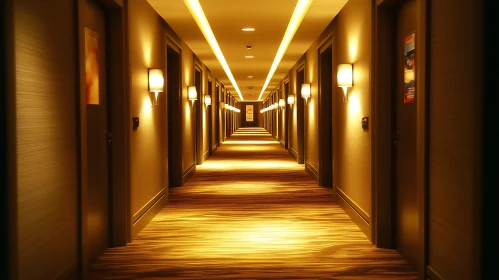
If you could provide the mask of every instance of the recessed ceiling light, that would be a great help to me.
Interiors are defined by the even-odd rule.
[[[244,56],[246,57],[244,58],[251,59],[255,57],[251,55],[247,55],[248,56]]]
[[[254,77],[250,75],[251,76],[247,76],[247,78],[251,78],[250,79]]]
[[[251,28],[247,27],[249,28],[242,28],[242,31],[251,32],[251,31],[255,31],[255,28]]]

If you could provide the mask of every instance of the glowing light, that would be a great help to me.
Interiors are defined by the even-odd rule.
[[[249,28],[242,28],[242,31],[250,32],[255,31],[255,28],[251,28],[247,27]]]
[[[262,96],[277,68],[282,58],[298,28],[313,0],[299,0],[296,6],[282,40],[266,80],[264,85],[258,98],[259,101]]]
[[[198,0],[183,0],[197,24],[211,48],[225,72],[231,83],[238,94],[241,100],[244,100],[239,88],[235,80],[228,64],[221,50],[219,45],[201,6]]]

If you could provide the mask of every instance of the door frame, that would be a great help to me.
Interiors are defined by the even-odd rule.
[[[302,83],[305,83],[306,67],[305,62],[303,57],[302,61],[296,70],[296,77],[295,104],[297,112],[296,117],[297,141],[297,147],[298,151],[296,151],[296,155],[297,163],[304,164],[305,160],[305,109],[306,105],[304,100],[301,96],[301,84],[299,83],[300,79],[298,78],[301,71],[303,71],[303,78]]]
[[[289,127],[291,123],[289,120],[292,112],[291,106],[287,102],[290,92],[289,77],[285,77],[283,82],[284,94],[284,98],[286,106],[285,107],[285,112],[284,133],[284,147],[287,151],[289,148],[289,139],[290,139],[289,135],[289,131],[290,131]]]
[[[394,67],[392,44],[385,43],[394,40],[392,29],[395,6],[404,0],[375,0],[373,19],[374,33],[372,48],[374,54],[372,71],[370,72],[372,83],[373,100],[371,104],[372,118],[371,122],[372,128],[371,138],[372,148],[372,209],[373,217],[370,225],[372,234],[371,238],[378,248],[394,248],[393,240],[394,240],[392,213],[397,210],[392,205],[394,186],[392,182],[392,169],[387,167],[392,166],[392,150],[391,146],[392,118],[391,98],[392,94],[392,75]],[[417,132],[416,185],[419,217],[418,246],[418,260],[417,271],[420,279],[424,279],[426,274],[431,275],[431,267],[427,267],[428,261],[428,151],[428,114],[429,70],[426,69],[430,59],[429,48],[429,0],[417,0],[416,29],[417,38],[416,43],[417,52],[416,65],[420,65],[416,70],[418,95],[416,100],[417,104]]]
[[[214,119],[213,112],[212,108],[214,105],[212,101],[211,105],[207,106],[204,101],[204,95],[201,102],[206,109],[207,122],[208,140],[208,151],[207,156],[211,156],[213,152],[213,138],[212,140],[213,134],[213,117]],[[213,101],[213,95],[213,80],[209,77],[207,82],[208,90],[208,94]]]
[[[170,171],[172,166],[174,166],[174,172],[169,172],[168,173],[168,188],[179,187],[183,185],[182,149],[182,125],[183,121],[182,106],[182,49],[179,43],[178,43],[166,33],[165,40],[165,70],[166,68],[165,82],[167,98],[165,98],[165,106],[167,110],[166,116],[167,120],[167,149],[168,170]],[[169,83],[168,78],[168,48],[170,48],[178,54],[178,90],[174,104],[170,104],[173,93],[168,90]],[[171,113],[173,119],[177,120],[171,122],[171,128],[168,120]],[[173,145],[174,149],[171,149],[172,153],[170,153],[170,146]],[[170,185],[170,181],[176,184],[174,185]],[[175,132],[169,135],[170,130]],[[175,139],[169,142],[170,137]],[[170,112],[169,108],[173,109]]]
[[[15,108],[16,99],[15,92],[15,77],[11,74],[15,72],[14,37],[13,0],[0,1],[0,12],[3,16],[0,22],[0,190],[0,201],[1,205],[0,224],[4,230],[0,231],[0,256],[3,260],[0,265],[0,279],[17,279],[17,264],[18,266],[17,243],[17,176],[11,176],[16,173],[17,160],[15,155],[8,151],[16,151],[16,128],[13,124],[16,115]]]
[[[329,36],[317,50],[318,56],[318,104],[319,126],[319,163],[318,186],[332,187],[332,176],[333,140],[333,129],[332,116],[333,110],[332,106],[333,96],[333,85],[335,81],[333,77],[334,61],[332,49],[333,45],[332,36]],[[322,54],[329,49],[331,47],[331,92],[326,94],[323,92],[322,85],[322,70],[323,72]],[[329,129],[324,130],[325,125],[330,125]],[[324,155],[327,151],[329,154],[329,159]],[[326,135],[327,132],[331,135]]]
[[[215,106],[214,115],[215,113],[215,139],[216,145],[215,149],[220,146],[221,142],[220,133],[220,127],[221,123],[220,118],[221,120],[220,111],[220,96],[221,86],[218,80],[216,80],[215,83],[215,94],[214,105],[212,101],[212,106]]]
[[[126,19],[126,8],[123,0],[95,0],[105,12],[106,24],[106,40],[107,88],[114,88],[112,92],[106,92],[112,101],[108,106],[110,120],[113,131],[112,159],[111,159],[113,185],[109,187],[110,222],[109,229],[111,234],[109,247],[125,246],[131,239],[131,229],[129,207],[130,158],[129,149],[129,109],[128,66],[126,56],[127,51],[125,23]],[[88,200],[88,173],[87,166],[88,162],[87,153],[88,148],[87,137],[87,118],[85,86],[85,74],[84,25],[82,16],[84,0],[77,0],[77,25],[78,29],[76,41],[79,48],[77,60],[78,72],[79,99],[76,107],[78,118],[78,141],[79,159],[78,163],[79,177],[79,260],[80,270],[84,276],[88,274],[89,264],[87,248],[88,240],[87,230]]]
[[[194,102],[194,106],[195,118],[194,117],[195,123],[195,159],[196,165],[200,165],[204,162],[203,147],[203,116],[202,111],[204,103],[202,99],[203,95],[203,68],[201,63],[199,59],[194,55],[194,68],[193,74],[194,86],[196,86],[197,94],[197,102]],[[199,72],[200,81],[196,81],[196,72]]]

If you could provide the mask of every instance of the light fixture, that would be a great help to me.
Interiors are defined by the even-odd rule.
[[[183,0],[197,24],[221,65],[234,88],[238,94],[241,100],[245,100],[244,99],[241,92],[236,82],[225,58],[221,50],[219,45],[201,6],[198,0]]]
[[[195,86],[189,86],[188,89],[188,98],[191,102],[192,104],[192,108],[194,104],[194,103],[197,99],[197,91]]]
[[[259,100],[263,94],[275,72],[290,43],[297,30],[310,6],[313,0],[298,0],[286,30],[269,72],[263,87],[259,96],[257,100]]]
[[[224,109],[229,109],[230,105],[226,103],[224,103]]]
[[[242,31],[250,32],[255,31],[255,28],[252,28],[248,27],[246,28],[242,28]]]
[[[340,64],[338,65],[337,76],[337,80],[338,86],[343,88],[344,98],[343,97],[344,102],[348,102],[348,87],[352,87],[353,85],[353,65],[351,64]]]
[[[291,94],[289,96],[288,94],[287,102],[291,107],[292,109],[294,102],[295,104],[295,95]]]
[[[285,105],[285,100],[283,99],[279,99],[279,106],[281,110],[284,109]]]
[[[164,88],[164,84],[163,71],[162,69],[149,69],[148,72],[148,79],[149,85],[148,83],[149,90],[150,92],[154,92],[155,96],[155,100],[153,104],[154,105],[158,105],[158,94],[159,92],[163,92]]]
[[[250,79],[254,77],[250,75],[251,76],[248,76],[246,77]]]
[[[301,97],[305,99],[305,103],[307,103],[309,97],[310,99],[311,95],[311,85],[309,84],[302,84],[301,89]]]
[[[255,57],[251,55],[246,55],[245,58],[249,59],[253,59]]]
[[[204,102],[206,106],[210,106],[211,104],[211,96],[209,95],[204,95]]]
[[[219,108],[221,109],[225,109],[225,104],[223,101],[219,103]]]
[[[273,105],[273,109],[276,109],[276,111],[279,107],[277,102],[276,101]]]

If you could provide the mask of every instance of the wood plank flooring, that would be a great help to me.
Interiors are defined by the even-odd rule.
[[[239,129],[203,165],[197,166],[197,172],[187,184],[182,187],[171,189],[169,202],[132,243],[125,247],[108,249],[90,268],[90,279],[204,279],[413,279],[417,279],[416,273],[396,251],[375,248],[341,208],[333,202],[331,189],[318,187],[305,171],[303,165],[298,165],[277,142],[263,128]]]

